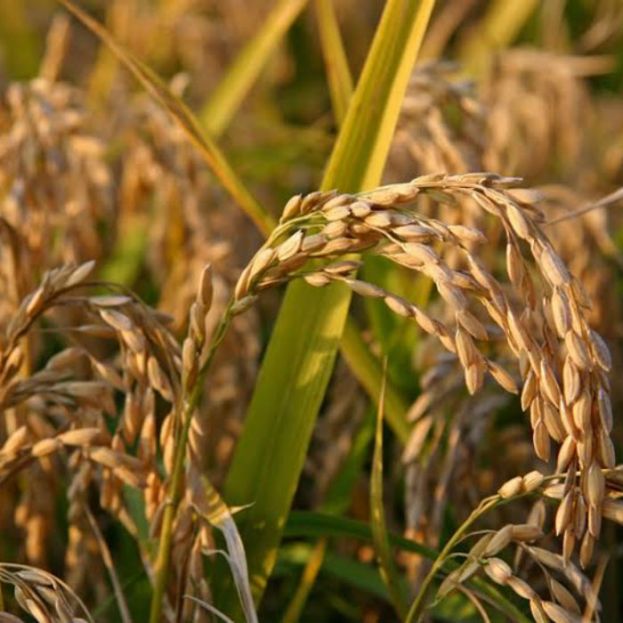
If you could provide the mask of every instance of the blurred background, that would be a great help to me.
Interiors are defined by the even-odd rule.
[[[45,270],[61,264],[97,259],[98,276],[134,289],[144,301],[173,317],[173,331],[182,336],[200,272],[209,261],[215,269],[215,314],[222,308],[239,272],[263,241],[255,225],[224,192],[182,132],[97,39],[52,0],[6,0],[0,3],[0,215],[27,240],[19,265],[6,270],[0,282],[0,318],[6,326],[22,297],[36,286]],[[407,93],[385,173],[387,183],[439,172],[491,171],[520,178],[541,192],[551,240],[592,298],[591,321],[613,350],[615,380],[621,373],[623,233],[618,189],[623,185],[623,4],[618,0],[438,0]],[[275,218],[290,195],[317,190],[340,122],[334,111],[318,25],[322,2],[247,0],[83,0],[79,3],[180,96],[218,143],[239,175]],[[410,419],[425,422],[403,450],[394,439],[386,444],[387,511],[391,529],[436,546],[467,512],[502,480],[535,467],[528,423],[515,402],[491,389],[468,398],[455,362],[443,358],[438,347],[373,303],[357,302],[352,312],[372,353],[389,358],[389,377],[412,407]],[[21,561],[55,571],[85,597],[99,620],[116,620],[108,577],[92,546],[76,547],[65,514],[66,486],[53,467],[33,466],[33,478],[0,489],[0,561]],[[367,519],[373,409],[345,362],[339,359],[294,504],[299,509],[327,508],[354,518]],[[237,320],[221,351],[204,400],[211,406],[205,460],[216,485],[223,482],[282,293],[275,290]],[[393,621],[377,572],[365,565],[373,558],[372,548],[345,539],[334,544],[313,587],[300,621]],[[382,1],[333,0],[351,74],[356,82],[383,8]],[[265,620],[281,619],[314,543],[287,538],[261,612]],[[149,589],[135,544],[117,523],[101,520],[136,621]],[[275,23],[269,45],[255,77],[241,98],[224,109],[220,98],[242,52]],[[602,594],[605,621],[621,620],[620,538],[611,527],[604,538],[611,557]],[[405,273],[380,263],[370,269],[374,281],[406,293]],[[34,369],[59,349],[59,344],[36,338],[30,356]],[[451,206],[432,215],[445,221],[478,224],[476,216]],[[477,620],[468,609],[460,619],[451,599],[450,614],[439,609],[439,620]],[[416,582],[420,562],[405,555],[404,564]],[[570,219],[566,215],[605,198],[602,206]],[[490,262],[504,255],[491,230]],[[621,402],[621,384],[612,383],[616,416]],[[615,418],[614,436],[620,450],[623,427]]]

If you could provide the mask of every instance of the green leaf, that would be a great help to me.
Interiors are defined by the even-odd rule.
[[[146,215],[133,215],[126,220],[124,231],[117,238],[116,243],[110,255],[100,270],[100,275],[103,280],[120,284],[131,288],[139,276],[145,257],[148,245],[148,225]]]
[[[282,528],[302,469],[315,419],[310,417],[300,417],[301,413],[317,412],[329,377],[336,351],[334,347],[328,362],[325,349],[311,348],[314,343],[336,344],[331,322],[326,323],[326,316],[299,313],[284,316],[275,328],[265,359],[273,359],[277,365],[262,366],[250,410],[228,476],[225,491],[227,502],[234,505],[252,503],[251,507],[240,515],[242,537],[246,545],[252,585],[256,598],[261,595],[274,562]],[[343,321],[343,309],[331,308],[328,303],[322,307],[329,312],[329,321]],[[285,304],[298,296],[305,286],[297,281],[288,290]],[[333,295],[333,287],[320,290],[321,297],[329,302]],[[302,374],[292,380],[292,370],[300,367],[303,360],[306,364]],[[288,343],[287,357],[274,350],[280,348],[280,342]],[[293,335],[297,336],[293,342],[288,338]],[[228,607],[222,607],[222,611],[229,612]]]
[[[241,531],[246,544],[255,600],[260,599],[273,566],[282,531],[298,481],[317,414],[326,390],[350,302],[350,292],[344,287],[329,287],[318,292],[302,282],[290,284],[264,359],[243,432],[235,452],[224,493],[230,504],[254,504],[245,514]],[[373,186],[379,182],[408,80],[435,0],[390,0],[387,4],[356,90],[337,140],[322,186],[355,192]],[[226,602],[234,603],[230,590]]]
[[[323,189],[338,188],[343,191],[356,192],[374,187],[379,184],[410,75],[434,5],[434,0],[388,0],[382,17],[336,144],[330,158],[323,182]]]
[[[327,73],[332,105],[337,124],[341,127],[352,96],[353,84],[333,5],[333,0],[316,0],[316,9],[321,45]],[[373,355],[363,340],[354,320],[347,318],[340,344],[341,352],[349,367],[374,402],[378,402],[382,381],[381,365],[378,358]],[[404,444],[410,432],[404,416],[408,408],[407,403],[391,383],[386,383],[386,400],[387,418],[395,433]]]
[[[289,28],[305,6],[308,0],[281,0],[272,10],[264,21],[262,27],[240,52],[200,113],[200,120],[211,136],[218,138],[228,126],[237,111],[269,59]]]
[[[321,567],[326,563],[327,546],[327,542],[326,538],[321,538],[310,551],[301,579],[293,596],[289,603],[282,620],[282,623],[295,623],[299,620]],[[284,552],[283,548],[279,554],[281,558]]]
[[[352,319],[348,319],[344,326],[344,330],[340,344],[342,355],[360,383],[374,402],[378,402],[382,384],[382,370],[381,365],[377,357],[373,355],[368,347],[362,339],[360,330]],[[393,386],[388,383],[386,387],[385,404],[388,424],[401,442],[406,444],[409,434],[409,426],[405,418],[408,407],[408,403],[399,391]]]
[[[241,604],[244,615],[245,623],[258,623],[258,618],[254,605],[248,578],[247,562],[243,543],[231,512],[218,493],[206,477],[191,473],[191,480],[190,487],[195,487],[204,500],[203,506],[207,514],[203,514],[199,508],[194,509],[213,526],[220,530],[224,537],[227,551],[227,559]]]
[[[413,353],[420,335],[419,329],[415,323],[407,322],[395,314],[379,299],[365,298],[364,302],[370,328],[383,353],[388,359],[388,368],[387,383],[393,382],[394,386],[406,392],[412,392],[414,385]],[[419,274],[414,277],[412,273],[384,258],[376,256],[366,256],[362,270],[363,279],[414,302],[418,306],[425,307],[432,281],[424,275]],[[392,426],[392,416],[389,393],[386,397],[386,420]]]
[[[372,532],[370,526],[364,522],[357,520],[314,511],[291,511],[285,526],[283,536],[287,538],[298,538],[305,537],[310,538],[331,537],[350,538],[372,543]],[[422,555],[430,560],[435,560],[438,555],[437,551],[409,539],[393,533],[389,533],[388,537],[391,545],[402,550]]]
[[[356,482],[363,470],[369,454],[369,449],[374,436],[374,412],[370,408],[364,418],[359,429],[354,436],[350,449],[338,472],[329,487],[320,508],[323,512],[335,515],[340,515],[346,512],[351,502]]]
[[[346,458],[341,466],[339,471],[329,487],[321,507],[323,512],[339,515],[345,512],[349,505],[352,497],[354,485],[362,470],[368,454],[368,449],[374,434],[374,412],[369,409],[356,435]],[[297,588],[286,610],[282,623],[296,623],[302,614],[308,598],[324,560],[327,550],[327,537],[322,537],[315,545],[310,555]]]

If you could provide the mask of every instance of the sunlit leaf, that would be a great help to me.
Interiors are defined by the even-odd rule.
[[[318,291],[298,281],[289,287],[266,353],[242,434],[235,452],[225,489],[227,501],[234,504],[255,503],[245,516],[241,531],[247,544],[252,586],[257,601],[261,596],[274,563],[281,534],[304,461],[315,420],[327,387],[350,301],[350,294],[345,287],[328,287]],[[390,0],[387,4],[335,146],[323,182],[323,188],[338,188],[344,191],[358,191],[376,184],[380,179],[408,80],[434,1]]]

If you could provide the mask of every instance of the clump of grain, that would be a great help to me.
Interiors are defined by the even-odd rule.
[[[2,383],[1,400],[3,408],[15,410],[15,427],[1,449],[0,477],[5,480],[24,468],[48,469],[58,477],[59,454],[66,456],[72,482],[69,488],[69,546],[67,554],[68,578],[82,584],[91,532],[84,513],[89,486],[95,486],[99,489],[101,506],[120,520],[133,535],[138,531],[121,495],[123,484],[144,490],[149,480],[152,492],[159,480],[154,437],[156,433],[155,393],[165,402],[173,400],[179,384],[177,342],[162,324],[162,318],[130,296],[115,293],[91,296],[83,293],[85,281],[93,267],[93,262],[78,266],[67,266],[46,273],[40,286],[24,299],[4,333],[0,366]],[[41,317],[58,308],[81,309],[81,321],[73,326],[55,327],[56,331],[70,337],[75,344],[49,359],[45,368],[25,375],[20,363],[23,343]],[[21,525],[41,548],[43,539],[36,512],[35,482],[25,489],[17,511]],[[119,347],[119,359],[107,360],[91,348],[93,338],[116,339]],[[117,420],[113,435],[109,431],[106,419],[118,415],[114,397],[116,392],[124,392],[127,408]],[[136,457],[129,449],[136,447]],[[52,515],[46,524],[51,527]]]
[[[355,266],[342,263],[337,269],[327,268],[304,275],[308,282],[318,287],[338,280],[360,294],[381,299],[392,311],[416,322],[423,331],[437,337],[445,348],[456,354],[463,368],[466,386],[472,394],[479,390],[488,371],[507,390],[512,380],[497,364],[493,365],[477,346],[477,342],[489,339],[489,333],[470,309],[470,298],[478,301],[501,332],[518,363],[523,385],[521,396],[522,407],[530,412],[535,452],[540,459],[549,460],[551,440],[561,445],[557,470],[566,472],[566,500],[557,513],[556,531],[563,537],[563,553],[568,560],[578,539],[582,541],[581,556],[583,564],[589,563],[595,541],[599,534],[603,487],[599,486],[597,475],[614,464],[613,446],[610,440],[608,354],[600,338],[590,330],[584,314],[589,302],[537,224],[542,217],[536,207],[525,202],[529,194],[504,189],[515,182],[482,173],[459,176],[426,176],[405,184],[384,187],[357,197],[332,193],[295,197],[286,205],[280,225],[243,272],[235,290],[234,314],[250,306],[260,290],[290,279],[311,258],[325,258],[366,250],[379,254],[403,266],[424,273],[433,280],[440,296],[455,314],[454,328],[435,320],[409,301],[347,275]],[[507,269],[510,282],[506,287],[514,301],[466,246],[481,236],[468,228],[453,228],[409,209],[409,203],[428,195],[439,201],[451,201],[456,197],[467,197],[502,223],[507,239]],[[464,256],[465,270],[452,270],[432,245],[457,247]],[[587,508],[588,527],[570,524],[569,508]],[[528,271],[529,261],[540,278],[536,281]],[[526,306],[520,311],[519,300]]]
[[[536,621],[579,621],[583,612],[585,620],[593,620],[593,614],[598,607],[597,588],[571,561],[537,545],[544,539],[543,528],[545,513],[542,499],[535,505],[526,522],[522,524],[509,523],[496,530],[479,531],[471,534],[466,532],[476,520],[488,513],[503,500],[507,502],[527,493],[542,493],[547,486],[545,477],[537,470],[522,476],[517,476],[504,483],[495,496],[483,500],[450,541],[425,579],[425,586],[429,585],[434,572],[452,557],[452,550],[461,540],[479,535],[478,539],[468,552],[459,566],[450,572],[441,584],[437,592],[437,599],[441,599],[454,590],[464,591],[473,576],[482,571],[495,583],[510,589],[520,598],[528,601],[531,612]],[[514,563],[509,563],[505,558],[511,546],[515,549]]]

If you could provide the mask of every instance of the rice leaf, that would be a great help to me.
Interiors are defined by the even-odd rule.
[[[327,548],[327,538],[321,538],[314,546],[311,550],[299,584],[294,594],[287,607],[281,623],[296,623],[302,614],[309,595],[321,568],[324,562]]]
[[[321,507],[321,511],[340,515],[345,512],[350,504],[354,485],[362,470],[367,457],[370,443],[374,434],[374,413],[369,410],[338,473],[329,487]],[[314,583],[321,568],[327,551],[327,537],[322,537],[316,543],[308,560],[297,588],[287,608],[282,623],[295,623],[301,616]]]
[[[284,530],[284,537],[291,538],[320,538],[325,537],[350,538],[365,542],[372,543],[372,534],[370,525],[362,521],[317,511],[299,511],[293,510],[288,517]],[[439,553],[433,549],[420,544],[412,540],[390,532],[388,536],[391,545],[405,551],[416,553],[425,557],[430,560],[435,560]]]
[[[306,5],[308,0],[282,0],[270,11],[261,28],[239,53],[234,62],[228,69],[225,75],[200,112],[200,121],[212,137],[218,138],[226,129],[261,72],[265,67],[269,58],[283,38],[287,31]]]
[[[382,301],[365,297],[363,301],[367,317],[375,342],[379,344],[383,355],[388,358],[387,388],[396,387],[408,392],[412,389],[414,375],[412,354],[417,347],[417,342],[420,336],[419,328],[413,323],[406,323],[394,314]],[[363,280],[373,283],[410,301],[423,308],[426,306],[431,289],[432,280],[423,275],[410,276],[401,268],[383,258],[375,256],[366,256],[361,271]],[[386,392],[385,417],[387,422],[395,431],[390,394]],[[378,403],[378,388],[374,395]]]
[[[346,512],[351,503],[354,488],[369,456],[369,450],[374,437],[375,419],[373,410],[369,409],[353,439],[350,449],[342,464],[338,473],[330,484],[320,509],[323,512],[335,515],[340,515]]]
[[[275,561],[279,541],[304,461],[316,416],[326,390],[350,302],[350,295],[344,287],[328,287],[318,291],[300,282],[289,286],[263,363],[242,434],[235,452],[225,489],[227,501],[232,504],[254,503],[244,517],[241,533],[247,545],[251,582],[256,600],[260,599]],[[336,187],[346,191],[357,191],[379,182],[409,77],[434,1],[390,0],[387,4],[331,158],[323,183],[324,189]]]
[[[349,318],[344,327],[344,332],[340,343],[342,355],[357,378],[373,401],[377,402],[381,392],[382,380],[382,370],[381,365],[377,357],[373,355],[361,337],[361,333],[353,320]],[[394,387],[387,384],[385,396],[386,418],[393,431],[402,443],[406,443],[409,435],[409,426],[405,418],[405,414],[408,408],[408,403],[399,391]]]
[[[338,188],[343,191],[357,192],[377,185],[380,181],[408,81],[435,2],[431,0],[410,1],[406,0],[388,0],[369,53],[335,146],[332,152],[322,184],[324,189]]]
[[[189,595],[185,595],[184,598],[196,604],[207,611],[226,623],[234,623],[233,620],[226,616],[226,615],[210,604],[193,596]]]
[[[121,284],[128,287],[132,287],[138,278],[144,261],[148,245],[147,226],[147,219],[141,215],[137,215],[126,221],[126,226],[121,237],[119,236],[110,256],[99,271],[103,280]]]
[[[323,574],[365,593],[389,602],[386,589],[379,575],[378,570],[371,566],[349,557],[331,552],[327,552],[321,570]],[[309,545],[301,543],[286,545],[280,552],[279,559],[280,565],[289,567],[307,564],[313,555],[313,550]],[[355,603],[351,620],[357,620],[361,615]]]
[[[130,623],[132,621],[126,599],[124,595],[122,586],[118,576],[113,558],[106,542],[96,521],[91,512],[87,506],[85,513],[93,532],[94,537],[98,545],[103,563],[107,569],[112,586],[119,614],[123,623]]]
[[[352,79],[338,25],[332,0],[316,0],[316,11],[323,57],[325,62],[332,105],[337,125],[342,125],[353,91]],[[340,345],[341,353],[353,373],[372,399],[376,402],[378,398],[382,381],[380,363],[363,341],[354,321],[347,318]],[[394,431],[401,441],[405,442],[409,432],[404,415],[408,407],[407,403],[393,385],[387,384],[386,391],[387,418]]]

